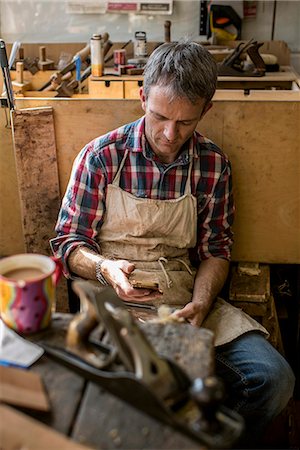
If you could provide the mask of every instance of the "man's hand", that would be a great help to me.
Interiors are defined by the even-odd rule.
[[[187,320],[192,325],[198,327],[200,327],[205,318],[206,314],[206,308],[205,311],[202,307],[201,303],[191,302],[187,304],[180,310],[175,311],[172,315],[178,318],[183,318]]]
[[[102,273],[106,279],[112,286],[118,295],[122,300],[134,302],[148,302],[160,297],[162,294],[156,291],[140,288],[134,288],[129,282],[128,278],[131,273],[135,268],[134,264],[129,262],[125,260],[107,260],[102,261],[101,268]]]
[[[180,318],[184,318],[194,326],[200,327],[208,314],[212,306],[214,301],[225,282],[228,274],[229,266],[229,261],[216,257],[212,257],[201,262],[196,274],[193,292],[192,301],[184,306],[184,308],[173,313],[175,315]]]

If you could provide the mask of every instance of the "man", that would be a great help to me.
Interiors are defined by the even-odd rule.
[[[217,297],[227,278],[232,240],[233,205],[230,164],[225,154],[214,144],[195,131],[197,124],[211,107],[217,81],[217,67],[211,55],[204,47],[189,41],[161,45],[150,56],[144,72],[144,84],[140,94],[144,117],[98,138],[86,145],[76,159],[56,227],[58,235],[51,243],[54,253],[63,261],[67,276],[73,275],[111,285],[122,300],[134,302],[167,303],[178,307],[175,314],[188,320],[192,325],[210,328],[215,334],[217,372],[228,384],[230,406],[245,416],[248,431],[256,436],[262,433],[268,422],[284,408],[293,391],[294,377],[287,363],[265,339],[266,330],[251,318]],[[132,279],[143,281],[157,281],[161,291],[133,287]],[[190,264],[189,251],[195,249],[199,261],[197,270]]]

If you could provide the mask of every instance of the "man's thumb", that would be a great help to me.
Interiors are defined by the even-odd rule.
[[[135,269],[135,265],[133,263],[126,261],[124,261],[122,268],[122,270],[127,274],[129,274]]]

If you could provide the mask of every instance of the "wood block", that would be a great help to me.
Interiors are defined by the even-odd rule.
[[[143,449],[166,449],[173,450],[174,448],[190,450],[194,449],[204,450],[204,446],[142,412],[137,410],[132,406],[104,391],[94,384],[90,383],[84,397],[72,436],[81,442],[107,449],[125,448],[138,450]],[[212,375],[214,370],[214,358],[213,333],[208,330],[195,328],[187,324],[165,324],[143,323],[139,325],[146,336],[159,355],[174,360],[188,375],[192,379]],[[98,422],[92,419],[98,409],[99,413]],[[97,408],[101,403],[101,411]]]
[[[259,266],[260,270],[260,273],[256,275],[250,275],[240,272],[237,267],[233,267],[231,273],[231,277],[229,293],[229,300],[236,302],[240,301],[249,302],[266,302],[270,295],[270,272],[269,265],[263,265],[263,264]]]
[[[53,70],[54,68],[54,61],[50,60],[46,59],[48,60],[42,61],[38,61],[38,66],[41,71]]]
[[[36,409],[40,411],[50,411],[50,405],[41,378],[39,374],[30,372],[24,369],[0,366],[0,400],[6,403],[23,407]]]
[[[15,94],[22,94],[26,91],[28,91],[33,88],[32,87],[30,83],[26,81],[25,81],[22,83],[20,83],[16,81],[12,81],[12,87]]]
[[[203,378],[210,376],[214,373],[214,336],[211,331],[203,328],[196,328],[186,323],[169,323],[165,324],[157,323],[146,323],[148,322],[139,325],[158,354],[164,357],[173,359],[189,376],[192,379],[199,377]]]

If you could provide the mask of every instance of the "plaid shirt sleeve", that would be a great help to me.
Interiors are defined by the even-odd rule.
[[[55,256],[59,258],[63,263],[64,271],[66,276],[70,276],[66,262],[70,253],[78,246],[86,246],[100,253],[100,250],[95,238],[102,223],[104,208],[103,199],[104,195],[105,177],[101,161],[94,150],[94,140],[79,153],[74,162],[70,179],[62,204],[56,225],[57,237],[50,241],[50,245]]]
[[[230,260],[231,254],[231,249],[233,242],[233,236],[232,227],[235,209],[233,200],[231,166],[230,163],[226,157],[215,159],[215,165],[221,165],[220,169],[213,173],[219,173],[219,177],[214,181],[212,190],[206,199],[205,205],[200,211],[198,217],[198,255],[201,261],[210,257],[217,257]],[[211,180],[215,179],[211,176]]]

